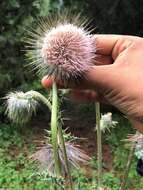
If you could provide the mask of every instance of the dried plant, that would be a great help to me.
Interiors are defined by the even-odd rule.
[[[42,102],[47,105],[49,109],[51,109],[51,105],[49,101],[43,95],[38,92],[32,90],[25,93],[23,92],[11,92],[5,97],[6,101],[6,113],[9,118],[14,122],[20,124],[24,124],[28,122],[31,118],[33,114],[36,114],[37,106],[38,106],[40,102]]]
[[[39,165],[42,170],[47,170],[52,174],[56,173],[55,172],[55,163],[53,158],[54,158],[53,152],[53,148],[51,144],[45,144],[47,145],[43,147],[38,151],[31,156],[32,159],[36,161],[39,161],[40,165]],[[89,164],[90,158],[80,147],[72,143],[67,142],[65,143],[67,155],[70,168],[71,167],[81,168],[80,167],[80,165],[82,164],[86,165]],[[64,157],[64,153],[60,145],[59,144],[59,149],[58,149],[61,166],[61,167],[62,172],[65,176],[68,172],[66,168],[66,165]]]
[[[128,137],[129,138],[125,140],[128,142],[136,144],[135,145],[135,154],[138,159],[142,159],[143,161],[143,134],[142,134],[138,132],[137,133],[133,135],[129,135]]]
[[[11,92],[6,96],[7,102],[7,107],[6,112],[8,116],[13,122],[18,123],[24,124],[25,123],[29,121],[32,116],[32,115],[36,113],[37,105],[38,105],[38,101],[36,99],[30,98],[32,97],[28,94],[21,92]]]
[[[110,132],[112,127],[113,128],[119,123],[116,121],[112,120],[112,114],[113,113],[109,112],[105,114],[101,114],[100,123],[100,127],[102,132],[109,131]]]

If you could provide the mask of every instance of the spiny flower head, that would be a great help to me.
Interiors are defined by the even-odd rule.
[[[135,154],[138,159],[142,159],[143,161],[143,134],[142,134],[138,132],[134,135],[130,135],[128,139],[126,140],[133,143],[135,143]]]
[[[32,115],[36,113],[36,108],[38,104],[38,102],[33,96],[34,91],[30,91],[26,93],[22,92],[10,92],[6,97],[6,102],[7,106],[6,113],[8,116],[13,122],[23,124],[29,121]]]
[[[114,127],[119,123],[117,121],[113,121],[112,118],[112,114],[113,113],[109,112],[108,113],[101,115],[100,123],[100,127],[103,132],[107,131],[105,130],[111,131],[109,130]]]
[[[95,42],[92,37],[89,31],[87,31],[84,23],[77,24],[77,17],[71,21],[68,17],[63,19],[62,20],[60,16],[52,25],[49,21],[43,21],[40,25],[41,29],[36,35],[32,34],[34,39],[27,40],[27,43],[29,43],[31,48],[32,56],[34,63],[41,70],[47,75],[57,79],[65,83],[72,81],[78,81],[79,79],[84,77],[85,72],[87,72],[92,65],[96,50],[95,46]]]
[[[46,146],[45,146],[31,156],[32,159],[39,162],[40,164],[40,168],[43,170],[47,170],[52,174],[54,173],[55,163],[53,157],[53,149],[51,144],[46,144]],[[76,145],[73,144],[73,143],[65,142],[66,148],[68,160],[70,167],[74,167],[79,168],[80,166],[80,164],[88,164],[90,157],[82,150]],[[61,165],[61,167],[63,174],[66,174],[67,172],[66,168],[66,164],[64,160],[64,154],[62,149],[59,145],[59,150],[58,148],[59,153],[59,157]]]

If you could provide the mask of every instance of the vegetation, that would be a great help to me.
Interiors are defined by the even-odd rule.
[[[41,139],[44,138],[45,133],[41,132],[40,128],[36,127],[29,127],[29,124],[27,127],[21,128],[18,126],[3,124],[0,129],[0,187],[5,190],[5,189],[12,190],[45,190],[47,189],[52,190],[52,188],[50,189],[48,181],[43,180],[43,178],[35,174],[38,170],[37,165],[33,165],[29,159],[29,156],[36,150],[36,146],[35,142],[39,141],[39,133],[41,137]],[[104,184],[108,185],[111,190],[119,190],[120,178],[123,174],[126,163],[127,156],[128,152],[124,145],[125,143],[120,139],[125,139],[128,133],[133,133],[128,122],[120,117],[116,115],[116,119],[121,123],[117,128],[113,129],[111,134],[105,135],[106,136],[104,144],[109,144],[113,159],[108,161],[113,163],[114,166],[110,172],[108,169],[104,169],[103,180]],[[90,175],[85,175],[82,170],[78,171],[74,170],[72,175],[76,182],[76,190],[90,190],[92,186],[91,177]],[[129,174],[128,189],[133,190],[138,190],[142,189],[143,181],[142,183],[142,178],[139,178],[136,173],[136,159],[134,158],[131,169]],[[97,165],[96,162],[93,158],[92,164],[95,169]],[[104,168],[108,168],[108,163],[104,163]],[[122,130],[118,130],[119,127]]]
[[[35,23],[36,18],[39,16],[44,16],[49,14],[52,10],[59,9],[59,0],[30,0],[26,1],[22,0],[7,0],[0,3],[1,10],[0,15],[0,29],[1,33],[0,38],[0,51],[1,53],[0,58],[1,62],[0,69],[0,94],[2,95],[6,93],[9,89],[14,89],[16,88],[26,90],[30,89],[30,82],[37,79],[32,72],[24,67],[27,63],[25,60],[24,54],[22,51],[24,47],[23,37],[25,36],[25,30]],[[119,0],[114,1],[110,0],[106,1],[102,0],[95,0],[89,2],[88,0],[73,0],[75,1],[68,0],[64,0],[64,7],[71,7],[75,10],[82,11],[86,16],[86,14],[91,18],[93,27],[96,27],[96,32],[105,33],[127,34],[134,35],[138,35],[142,36],[143,26],[142,10],[143,10],[142,0],[136,0],[138,1],[130,0],[125,1]],[[38,87],[34,82],[35,87],[34,89]]]
[[[24,38],[27,28],[36,25],[36,18],[40,16],[46,16],[51,12],[60,10],[60,9],[72,7],[72,9],[78,12],[82,10],[83,14],[91,18],[91,23],[92,27],[97,27],[97,31],[101,33],[134,34],[142,36],[143,27],[142,16],[143,5],[141,0],[136,1],[132,0],[128,1],[117,0],[113,2],[110,0],[107,2],[103,0],[99,0],[88,2],[88,0],[77,0],[73,1],[69,0],[30,0],[26,1],[22,0],[8,0],[0,3],[1,7],[0,18],[0,29],[1,33],[0,38],[0,47],[1,53],[0,57],[1,61],[0,70],[0,96],[2,97],[11,90],[15,89],[25,91],[33,89],[43,92],[39,82],[34,72],[32,72],[26,67],[27,62],[23,53],[24,45]],[[43,173],[38,170],[37,164],[31,162],[30,157],[36,150],[37,145],[41,145],[39,139],[39,128],[33,128],[33,124],[29,123],[27,127],[10,124],[3,114],[5,109],[1,102],[4,100],[0,100],[0,155],[0,189],[7,190],[57,190],[57,187],[63,188],[63,178],[57,178],[57,176],[51,175],[47,172]],[[111,159],[103,163],[103,168],[101,168],[102,156],[98,155],[99,160],[96,159],[97,155],[92,154],[91,166],[80,170],[72,169],[71,175],[67,164],[65,164],[68,171],[69,180],[71,180],[71,176],[75,185],[73,190],[92,190],[95,185],[99,185],[102,181],[104,185],[108,186],[107,190],[120,190],[120,185],[122,181],[124,170],[128,156],[129,149],[125,147],[125,143],[120,140],[126,138],[129,133],[135,133],[131,128],[128,122],[120,116],[114,116],[119,122],[119,127],[111,129],[111,133],[107,133],[103,134],[103,150],[104,152],[104,145],[107,145],[110,151]],[[138,190],[142,189],[143,183],[136,173],[136,158],[134,158],[131,167],[127,184],[127,188],[131,190]],[[60,165],[58,166],[59,156],[57,142],[60,137],[63,150],[67,145],[63,140],[63,135],[56,123],[52,133],[52,145],[55,144],[54,157],[57,157],[57,165],[60,171]],[[90,107],[86,105],[81,108],[82,112],[80,116],[84,117],[88,115]],[[93,181],[93,176],[86,173],[88,169],[94,170],[95,179]],[[44,140],[45,134],[40,131],[40,140]],[[66,150],[64,149],[64,155],[65,163],[67,160]],[[30,116],[36,111],[34,107]],[[91,116],[95,115],[92,108]],[[112,164],[110,168],[108,168],[108,163]],[[106,156],[103,151],[103,159]],[[22,114],[20,120],[24,119]],[[72,113],[72,104],[70,110]],[[58,114],[55,119],[57,121]],[[90,123],[90,115],[88,118]],[[99,173],[95,171],[99,169]],[[100,149],[98,153],[100,154],[101,146]],[[99,179],[98,184],[96,179]]]

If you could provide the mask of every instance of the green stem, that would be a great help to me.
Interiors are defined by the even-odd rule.
[[[98,169],[97,174],[98,174],[97,178],[98,176],[97,180],[98,190],[101,190],[102,188],[102,135],[100,127],[100,103],[96,103],[95,108],[96,106],[96,119],[97,135],[97,165]]]
[[[66,166],[66,168],[68,175],[70,187],[70,190],[73,190],[72,179],[68,162],[68,159],[66,149],[65,143],[61,126],[58,127],[58,119],[57,121],[58,115],[58,96],[56,84],[53,84],[53,86],[52,107],[51,104],[44,96],[37,92],[37,97],[39,97],[42,102],[49,108],[52,113],[51,118],[52,138],[53,150],[55,146],[55,148],[54,155],[56,168],[57,168],[56,170],[58,174],[62,172],[60,172],[60,167],[57,165],[61,164],[59,162],[59,155],[57,153],[58,146],[58,142],[56,134],[58,135],[58,128],[59,130],[59,136],[61,145],[64,155],[65,162]],[[56,188],[56,187],[57,186],[53,187]],[[55,122],[56,120],[56,124]]]
[[[60,141],[62,149],[64,156],[65,163],[68,177],[69,178],[69,182],[70,190],[73,190],[73,186],[72,179],[70,171],[70,167],[69,166],[67,153],[66,149],[65,142],[63,135],[62,127],[59,125],[59,133]]]
[[[53,152],[55,163],[55,171],[57,176],[61,176],[60,160],[59,159],[58,143],[57,137],[58,131],[58,101],[57,88],[56,83],[53,83],[52,92],[52,106],[51,121],[51,126],[52,140]]]
[[[132,159],[134,154],[136,143],[133,143],[132,145],[129,153],[127,162],[124,174],[122,182],[120,189],[121,190],[126,190],[126,186],[128,179],[129,172],[131,165]]]
[[[40,96],[42,102],[48,107],[51,112],[52,109],[52,105],[51,104],[47,99],[47,98],[42,95],[41,94],[41,98]]]
[[[57,190],[57,188],[55,180],[52,179],[53,190]]]

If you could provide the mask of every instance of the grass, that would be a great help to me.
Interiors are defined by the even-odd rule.
[[[28,159],[30,155],[34,152],[36,148],[35,141],[37,132],[37,128],[28,127],[20,127],[12,125],[6,124],[0,124],[0,189],[5,190],[53,190],[50,186],[49,181],[44,181],[38,176],[31,177],[37,171],[37,167]],[[125,147],[124,142],[120,141],[121,139],[125,139],[128,134],[134,132],[127,120],[118,116],[115,116],[114,120],[118,120],[119,124],[118,127],[112,130],[112,133],[108,133],[104,135],[103,140],[104,138],[104,144],[109,144],[112,156],[113,167],[111,172],[104,170],[103,179],[104,184],[108,184],[109,188],[108,190],[119,190],[120,179],[123,174],[126,163],[128,151]],[[76,181],[76,185],[75,190],[92,190],[92,183],[91,176],[85,176],[82,171],[73,171],[72,175],[75,181]],[[129,176],[129,181],[127,185],[129,190],[142,190],[143,184],[142,178],[136,174],[136,158],[134,158]],[[97,164],[95,159],[95,161],[93,162],[95,169]],[[109,163],[105,163],[105,165]]]

